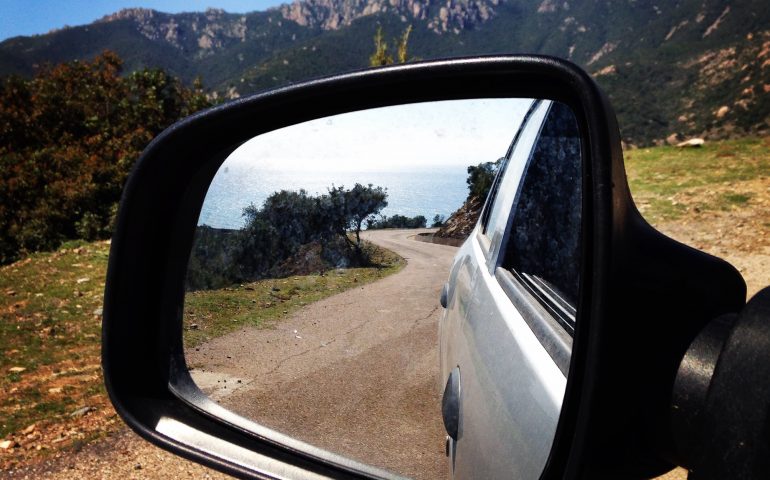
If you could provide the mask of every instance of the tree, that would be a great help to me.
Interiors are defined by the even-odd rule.
[[[374,39],[375,47],[374,53],[370,56],[369,63],[371,67],[385,66],[393,64],[393,57],[387,53],[388,46],[386,41],[384,39],[381,26],[378,26]]]
[[[328,194],[323,196],[319,199],[321,216],[336,234],[340,235],[353,249],[357,258],[362,258],[360,232],[366,220],[372,218],[387,206],[387,191],[381,187],[374,187],[371,183],[366,186],[356,183],[352,189],[347,190],[342,186],[329,189]],[[355,241],[350,239],[349,230],[355,235]]]
[[[293,191],[284,190],[272,193],[260,207],[252,204],[244,209],[245,226],[239,231],[218,230],[203,226],[199,227],[188,268],[187,289],[218,288],[230,284],[274,276],[282,276],[293,267],[325,264],[331,267],[342,264],[365,264],[369,261],[363,250],[360,234],[363,224],[387,206],[385,188],[357,184],[351,189],[332,186],[325,195],[311,196],[305,190]],[[320,251],[320,257],[309,258],[307,252]]]
[[[367,220],[367,229],[400,228],[425,228],[427,224],[427,219],[422,215],[418,215],[414,217],[409,217],[397,214],[388,217],[382,214],[379,219],[371,218]]]
[[[109,237],[123,185],[136,159],[154,136],[179,119],[209,105],[200,82],[191,90],[160,69],[146,69],[121,77],[122,61],[116,54],[106,51],[91,61],[74,61],[54,66],[43,66],[30,81],[13,76],[0,80],[0,264],[15,260],[21,253],[55,248],[64,240],[79,238],[90,240]]]
[[[409,36],[412,30],[412,26],[410,24],[400,37],[398,44],[397,51],[398,63],[405,63],[409,60],[407,52]]]
[[[469,190],[468,198],[477,197],[483,201],[487,196],[490,190],[496,174],[501,162],[502,158],[494,162],[489,162],[481,163],[475,166],[471,166],[467,167],[468,176],[466,180]]]
[[[388,45],[384,38],[382,30],[382,26],[378,26],[377,30],[374,37],[375,51],[369,58],[369,66],[374,67],[385,66],[394,64],[393,56],[388,53]],[[398,63],[405,63],[412,60],[408,55],[408,41],[413,27],[409,25],[398,39],[393,39],[396,46],[397,57]]]
[[[446,219],[444,215],[436,214],[433,219],[432,223],[431,228],[438,228],[443,226],[446,220]]]

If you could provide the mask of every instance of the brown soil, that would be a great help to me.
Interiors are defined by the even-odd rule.
[[[749,298],[760,289],[770,285],[770,176],[749,181],[739,182],[740,191],[729,185],[713,185],[708,188],[688,191],[687,195],[678,199],[682,204],[691,205],[685,218],[656,225],[659,230],[677,240],[728,261],[740,271],[747,284]],[[746,204],[726,207],[722,210],[714,210],[700,211],[697,205],[704,203],[713,203],[712,199],[735,193],[739,193],[748,197]]]

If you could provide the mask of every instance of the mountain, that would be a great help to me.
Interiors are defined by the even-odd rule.
[[[30,75],[42,64],[89,58],[108,48],[124,58],[126,72],[152,65],[162,67],[189,82],[199,75],[210,89],[232,96],[243,95],[308,78],[367,66],[375,32],[380,25],[390,43],[412,24],[408,53],[419,59],[497,53],[543,53],[570,59],[591,73],[609,95],[617,112],[625,142],[643,145],[694,136],[726,137],[751,133],[766,133],[770,128],[770,12],[764,0],[672,0],[665,2],[642,0],[297,0],[264,12],[232,14],[212,9],[196,13],[168,14],[146,9],[126,9],[88,25],[66,28],[43,35],[13,38],[0,43],[0,74]]]

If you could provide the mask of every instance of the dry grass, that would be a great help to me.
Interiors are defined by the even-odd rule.
[[[76,449],[122,425],[106,396],[100,362],[101,312],[109,242],[86,243],[77,241],[56,252],[34,254],[21,261],[0,268],[0,382],[0,442],[9,442],[0,451],[0,470],[10,469],[61,450]],[[376,249],[373,260],[381,266],[331,271],[323,275],[301,276],[256,282],[234,288],[188,294],[185,311],[186,344],[193,345],[227,332],[247,322],[253,325],[265,324],[291,314],[303,305],[396,272],[402,268],[406,261],[391,252]]]

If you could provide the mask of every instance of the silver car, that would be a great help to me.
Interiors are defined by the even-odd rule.
[[[444,388],[442,412],[447,433],[447,453],[453,478],[537,478],[545,466],[557,426],[566,387],[579,286],[581,202],[581,157],[577,123],[571,110],[563,104],[550,101],[534,101],[501,164],[479,222],[457,255],[441,299],[446,309],[440,322],[441,383]]]

